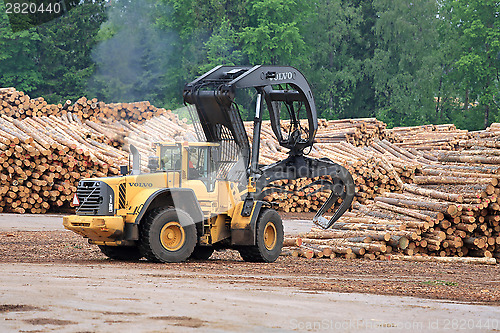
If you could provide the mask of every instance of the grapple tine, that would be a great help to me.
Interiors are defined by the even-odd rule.
[[[324,229],[330,228],[350,207],[355,195],[355,185],[351,174],[343,166],[338,166],[339,168],[337,174],[331,176],[334,184],[330,195],[326,202],[322,205],[314,217],[312,222]],[[342,202],[339,208],[335,211],[333,216],[329,220],[323,216],[339,197],[342,198]]]
[[[257,191],[262,194],[258,198],[263,198],[270,191],[283,191],[275,186],[269,186],[275,180],[284,179],[313,178],[318,177],[321,179],[315,181],[298,190],[304,190],[310,187],[319,185],[320,187],[311,193],[310,195],[323,190],[330,189],[331,193],[328,199],[320,208],[313,219],[313,223],[323,228],[327,229],[341,217],[350,207],[355,195],[355,184],[352,176],[346,168],[326,158],[314,159],[300,155],[291,155],[286,159],[262,168],[262,173],[256,183]],[[323,216],[339,197],[343,199],[341,204],[329,221]],[[330,175],[332,179],[331,181],[322,178],[321,177]],[[268,185],[270,189],[264,190]]]

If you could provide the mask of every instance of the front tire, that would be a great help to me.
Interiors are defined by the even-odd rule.
[[[240,254],[244,261],[251,262],[275,262],[281,253],[284,236],[282,221],[278,213],[272,209],[266,209],[261,212],[257,222],[256,244],[252,246],[245,246],[238,249]]]
[[[197,240],[197,234],[195,225],[192,218],[183,210],[172,208],[160,208],[151,210],[140,224],[139,243],[139,248],[144,257],[149,261],[158,262],[169,262],[169,263],[185,261],[193,253]]]
[[[99,248],[103,254],[109,258],[114,260],[127,261],[136,261],[144,257],[137,246],[116,246],[98,245]]]

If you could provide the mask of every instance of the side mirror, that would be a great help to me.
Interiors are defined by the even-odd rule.
[[[123,175],[127,175],[129,172],[128,166],[127,165],[124,165],[120,166],[120,174]]]
[[[156,156],[149,156],[148,161],[148,168],[149,168],[151,173],[152,173],[156,172],[159,166],[159,158]]]

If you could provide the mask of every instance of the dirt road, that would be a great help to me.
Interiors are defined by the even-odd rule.
[[[76,235],[62,230],[59,217],[46,217],[45,222],[25,216],[2,214],[0,220],[0,332],[113,332],[118,330],[128,332],[258,332],[318,331],[359,332],[387,331],[430,332],[500,332],[500,266],[451,265],[447,264],[357,260],[311,260],[283,257],[273,264],[250,264],[243,262],[235,251],[217,252],[209,261],[195,261],[179,264],[153,264],[141,261],[133,263],[115,262],[108,260],[95,248]],[[301,223],[287,222],[288,230],[302,228]]]

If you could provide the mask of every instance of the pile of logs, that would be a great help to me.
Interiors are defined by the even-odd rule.
[[[355,205],[353,212],[358,212],[357,216],[363,216],[373,218],[381,218],[392,221],[401,230],[409,231],[413,233],[407,248],[403,249],[407,255],[422,254],[440,256],[456,256],[493,257],[500,258],[500,207],[497,200],[500,189],[496,171],[487,175],[478,173],[467,177],[449,176],[441,176],[437,178],[423,176],[426,185],[416,185],[404,184],[403,193],[386,193],[382,196],[375,198],[374,203],[368,206]],[[449,177],[448,182],[456,185],[443,187],[443,181],[445,177]],[[461,173],[458,167],[454,173]]]
[[[393,138],[399,147],[408,149],[411,148],[423,151],[450,150],[455,150],[457,147],[460,140],[466,140],[470,138],[470,133],[466,130],[458,130],[454,124],[444,124],[442,125],[427,125],[408,127],[394,127],[396,128],[386,130]]]
[[[500,134],[500,123],[492,123],[487,129],[483,131],[479,131],[479,132],[483,132],[492,133],[493,135],[497,135]]]
[[[286,249],[285,253],[309,257],[325,255],[323,249],[328,248],[336,255],[342,255],[348,258],[359,257],[383,259],[393,257],[408,259],[412,255],[439,257],[480,257],[484,259],[455,259],[459,261],[472,261],[484,263],[494,263],[493,258],[500,258],[500,149],[491,148],[491,140],[468,139],[461,142],[460,146],[467,148],[459,152],[454,151],[428,152],[415,149],[407,150],[383,141],[374,143],[369,147],[364,147],[366,151],[378,150],[401,177],[401,172],[397,166],[402,161],[407,165],[417,165],[411,176],[404,178],[402,186],[395,191],[383,191],[364,203],[354,202],[352,210],[332,226],[332,230],[324,231],[313,229],[311,233],[300,235],[298,239],[287,240],[287,245],[298,248]]]
[[[315,142],[325,144],[346,142],[355,146],[365,146],[370,144],[374,141],[381,140],[385,140],[394,141],[394,135],[390,132],[386,130],[386,124],[374,118],[360,118],[358,119],[350,119],[334,120],[318,119],[318,130],[315,138]],[[262,121],[262,143],[274,153],[284,151],[284,148],[280,147],[277,141],[275,140],[270,121]],[[245,127],[251,143],[252,142],[253,132],[253,122],[245,122]],[[290,125],[286,122],[282,124],[282,131],[285,135],[288,133]],[[261,158],[264,163],[271,155],[266,152]],[[302,128],[307,129],[308,124],[306,120],[302,120],[301,123]]]
[[[195,136],[185,120],[179,120],[177,114],[154,107],[148,102],[105,104],[96,100],[79,99],[73,106],[69,101],[64,105],[50,105],[42,98],[32,99],[27,95],[12,88],[1,88],[0,93],[0,180],[0,212],[33,213],[44,213],[48,211],[62,211],[69,208],[79,179],[91,177],[101,177],[118,174],[119,165],[127,164],[129,145],[134,144],[141,153],[143,170],[148,172],[147,163],[148,156],[155,154],[153,147],[154,142],[195,141]]]
[[[346,214],[327,231],[313,227],[311,232],[298,235],[285,241],[285,253],[307,257],[343,256],[347,258],[363,257],[370,259],[387,259],[394,255],[412,256],[416,255],[446,257],[451,256],[461,257],[468,256],[500,259],[500,207],[497,202],[498,193],[500,193],[497,178],[490,178],[492,182],[476,186],[461,185],[450,191],[443,192],[430,186],[404,184],[403,193],[386,193],[367,205],[355,203],[351,212]]]
[[[194,133],[188,130],[187,125],[169,111],[161,116],[148,120],[141,125],[131,122],[122,121],[94,123],[89,120],[81,121],[76,114],[67,113],[59,117],[54,116],[28,117],[21,120],[3,115],[0,116],[0,212],[31,213],[59,212],[69,210],[78,181],[83,178],[112,176],[119,173],[118,166],[128,164],[128,145],[134,144],[142,154],[142,170],[147,171],[147,157],[155,153],[152,148],[153,142],[170,142],[174,140],[186,141],[194,138]]]
[[[318,132],[316,136],[316,142],[321,143],[330,143],[347,142],[355,146],[363,146],[368,145],[375,140],[382,140],[386,139],[393,140],[393,135],[386,130],[386,124],[374,118],[360,118],[358,119],[326,120],[322,119],[318,120]]]
[[[376,258],[381,259],[390,254],[396,253],[408,248],[411,239],[414,234],[410,231],[404,230],[398,222],[372,217],[358,217],[352,213],[346,213],[342,218],[333,225],[332,229],[326,230],[314,227],[309,232],[296,235],[287,235],[284,242],[284,253],[309,258],[332,258],[340,256],[350,259],[361,257],[372,259]]]
[[[165,114],[166,110],[162,108],[157,108],[146,101],[131,103],[115,103],[107,104],[94,98],[90,99],[83,97],[79,98],[74,104],[68,99],[64,104],[49,104],[41,97],[37,98],[33,98],[21,91],[18,91],[13,88],[0,88],[0,114],[6,115],[15,119],[23,119],[27,117],[56,116],[66,115],[68,113],[76,115],[82,121],[89,120],[93,122],[99,122],[104,118],[110,120],[123,120],[140,124],[149,119],[155,116]]]
[[[163,114],[152,118],[141,124],[124,120],[117,121],[106,118],[100,118],[100,122],[96,123],[89,120],[82,121],[75,113],[68,112],[61,117],[71,123],[77,123],[81,126],[89,127],[102,136],[99,137],[107,139],[104,143],[124,150],[129,152],[129,145],[134,144],[140,152],[145,153],[141,157],[146,165],[148,156],[154,153],[153,148],[153,144],[159,142],[171,142],[176,140],[187,141],[194,141],[194,134],[186,122],[186,120],[179,120],[177,115],[168,110]]]
[[[148,101],[129,103],[117,103],[105,104],[104,102],[100,102],[95,98],[90,100],[85,97],[81,97],[73,105],[69,105],[61,111],[62,113],[69,112],[75,113],[80,119],[89,120],[94,122],[105,119],[109,121],[116,121],[125,120],[128,122],[142,124],[143,122],[156,116],[164,114],[166,110],[162,108],[157,108]]]
[[[50,105],[41,97],[32,99],[30,96],[21,91],[18,91],[14,88],[0,88],[0,114],[2,114],[17,119],[23,119],[27,117],[35,116],[39,117],[43,116],[60,115],[63,107],[61,104],[55,105]]]
[[[67,117],[46,116],[38,117],[29,117],[21,120],[2,115],[0,119],[0,212],[33,213],[44,213],[48,211],[61,211],[69,208],[79,179],[93,177],[101,177],[118,174],[118,165],[126,163],[128,153],[118,149],[114,148],[106,143],[109,139],[96,131],[90,126],[76,122],[70,122]]]
[[[318,141],[308,155],[315,158],[326,157],[346,167],[354,177],[356,185],[356,199],[362,202],[386,191],[395,191],[401,188],[403,181],[414,176],[419,163],[409,163],[400,157],[403,153],[397,154],[400,149],[383,137],[392,137],[384,134],[385,124],[373,118],[330,121],[320,119],[317,134]],[[297,180],[276,180],[272,185],[276,187],[281,187],[285,192],[275,192],[266,196],[264,200],[275,202],[280,210],[287,212],[305,212],[316,211],[326,200],[329,196],[329,192],[319,192],[313,198],[309,195],[320,187],[315,186],[304,189],[302,188],[319,179],[299,179]],[[259,163],[265,165],[271,164],[287,157],[287,150],[279,145],[274,135],[269,121],[264,121],[261,130],[261,148],[259,152]],[[251,143],[253,139],[253,122],[245,122],[245,127]],[[287,133],[287,129],[285,125],[282,132]],[[394,152],[385,156],[388,150]],[[342,133],[339,137],[334,133]],[[372,133],[369,138],[366,133]],[[357,146],[348,141],[353,141]]]

